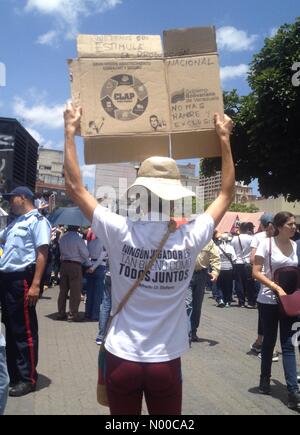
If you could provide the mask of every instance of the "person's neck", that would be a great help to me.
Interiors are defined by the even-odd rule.
[[[29,213],[35,209],[34,206],[28,206],[24,207],[24,209],[22,215],[25,215]]]
[[[280,244],[285,245],[287,245],[291,243],[291,242],[290,238],[287,237],[281,234],[280,233],[277,237],[276,235],[276,239]]]

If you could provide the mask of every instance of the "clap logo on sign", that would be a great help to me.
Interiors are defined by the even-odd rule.
[[[5,64],[4,64],[0,62],[0,87],[5,87],[6,85],[6,68]]]
[[[108,80],[103,86],[101,94],[101,102],[104,109],[112,118],[122,121],[129,121],[134,120],[144,114],[148,105],[148,93],[146,88],[140,80],[131,75],[117,75]]]
[[[292,82],[293,86],[298,87],[300,86],[300,62],[296,62],[292,67],[292,71],[295,71],[295,73],[292,78]]]

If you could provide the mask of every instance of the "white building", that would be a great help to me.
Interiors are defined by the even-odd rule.
[[[46,184],[50,184],[55,185],[64,186],[65,182],[63,175],[64,155],[63,151],[48,149],[40,148],[39,151],[37,174],[37,180]]]
[[[95,186],[95,195],[98,200],[105,198],[107,198],[108,205],[112,210],[116,210],[117,204],[122,200],[128,188],[136,179],[139,163],[128,163],[106,164],[100,164],[96,165]]]
[[[215,200],[219,194],[221,189],[221,181],[222,177],[220,171],[218,171],[215,176],[210,177],[200,176],[199,178],[200,186],[203,186],[204,190],[204,197],[205,203],[209,203]],[[235,198],[233,202],[240,204],[240,203],[244,204],[249,202],[251,203],[258,198],[253,194],[253,190],[251,186],[248,186],[240,182],[236,182],[235,185],[236,190],[235,194]]]
[[[39,154],[37,170],[36,192],[43,194],[43,193],[50,192],[54,195],[51,196],[51,210],[58,206],[67,206],[72,204],[67,195],[65,186],[64,169],[64,151],[40,148],[39,150]]]

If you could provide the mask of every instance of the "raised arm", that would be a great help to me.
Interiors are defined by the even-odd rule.
[[[230,142],[230,137],[233,127],[233,121],[226,115],[224,115],[224,120],[221,120],[220,114],[215,114],[215,122],[216,130],[220,140],[222,152],[222,180],[221,191],[218,197],[209,207],[206,212],[211,215],[215,222],[216,226],[218,225],[231,203],[233,199],[235,187],[235,171]]]
[[[75,139],[75,135],[80,126],[81,113],[81,109],[75,107],[72,103],[68,103],[64,113],[65,129],[65,155],[64,168],[66,188],[68,194],[70,198],[82,211],[90,222],[92,223],[94,211],[98,204],[96,200],[86,189],[83,184],[77,157]]]

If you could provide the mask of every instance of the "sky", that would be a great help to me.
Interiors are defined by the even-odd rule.
[[[0,0],[0,116],[17,118],[45,148],[63,149],[63,121],[62,114],[65,102],[70,98],[70,90],[67,65],[67,59],[76,58],[76,33],[99,34],[162,34],[163,30],[177,28],[216,25],[220,52],[222,85],[224,90],[237,89],[242,96],[250,92],[247,82],[247,71],[254,54],[262,48],[265,38],[273,35],[282,24],[293,22],[300,13],[300,0],[274,0],[270,1],[254,0],[247,2],[240,0],[213,1],[191,0],[23,0]],[[94,167],[84,165],[82,140],[78,139],[78,152],[80,163],[86,184],[93,190]]]

